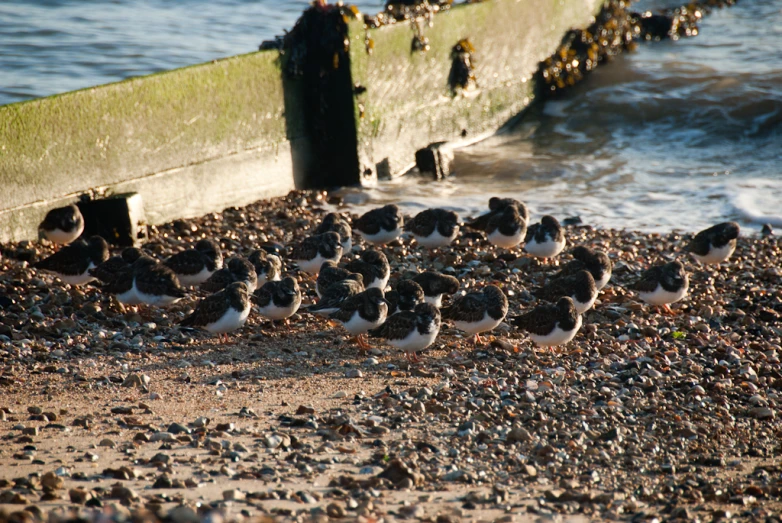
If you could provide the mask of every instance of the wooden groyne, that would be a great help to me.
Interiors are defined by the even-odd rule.
[[[116,194],[138,193],[143,201],[146,221],[151,224],[198,215],[288,192],[292,189],[365,183],[402,173],[414,163],[416,151],[436,142],[467,143],[493,132],[532,102],[535,90],[533,75],[541,61],[555,51],[568,29],[587,27],[600,7],[602,0],[547,0],[540,2],[490,0],[481,3],[456,5],[433,16],[370,28],[348,8],[314,10],[308,35],[296,42],[309,51],[266,50],[116,83],[0,107],[0,241],[37,238],[37,225],[48,209],[83,198],[99,198]],[[329,39],[342,23],[346,32],[336,48],[322,44]]]

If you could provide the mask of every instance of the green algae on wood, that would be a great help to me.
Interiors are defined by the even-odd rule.
[[[428,39],[429,49],[425,52],[411,53],[411,40],[419,35],[414,23],[402,22],[364,31],[362,22],[350,23],[351,60],[354,83],[366,88],[366,92],[359,96],[356,113],[359,131],[359,152],[363,166],[381,174],[395,175],[405,170],[413,160],[415,151],[433,142],[475,138],[499,128],[532,102],[536,88],[532,79],[539,62],[555,51],[567,30],[590,25],[603,0],[565,0],[538,2],[519,2],[515,0],[493,0],[476,4],[456,5],[432,17],[432,26],[424,25],[421,33]],[[451,52],[455,45],[466,37],[474,47],[473,60],[476,89],[452,93],[448,81],[452,61]],[[366,52],[366,32],[373,43],[371,54]]]

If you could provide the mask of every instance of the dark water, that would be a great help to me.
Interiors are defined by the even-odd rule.
[[[545,212],[561,218],[579,214],[585,222],[601,226],[659,230],[695,230],[714,222],[733,218],[752,228],[768,221],[782,229],[782,0],[741,0],[737,6],[708,15],[697,38],[641,45],[637,53],[626,55],[599,70],[567,96],[529,114],[516,130],[457,152],[457,175],[438,185],[408,177],[367,190],[347,190],[348,196],[359,205],[374,205],[388,201],[401,202],[408,211],[431,205],[444,205],[468,214],[480,210],[492,194],[513,195],[529,203],[534,218]],[[6,0],[0,3],[0,104],[66,91],[254,50],[259,42],[289,29],[307,2],[259,0],[94,0]],[[369,0],[357,3],[366,11],[378,11],[381,2]]]
[[[304,0],[0,0],[0,105],[40,97],[203,62],[218,58],[254,51],[263,40],[271,38],[290,28],[309,2]],[[363,0],[354,3],[372,12],[379,11],[382,2]]]

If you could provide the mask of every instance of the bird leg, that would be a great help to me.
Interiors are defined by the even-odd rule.
[[[672,310],[668,304],[664,304],[662,307],[663,309],[668,315],[675,316],[677,313]]]
[[[476,346],[483,343],[483,341],[480,336],[479,333],[475,333],[473,336],[472,342],[473,346]]]
[[[364,338],[364,335],[360,334],[355,338],[358,345],[360,349],[364,352],[365,352],[372,348]]]

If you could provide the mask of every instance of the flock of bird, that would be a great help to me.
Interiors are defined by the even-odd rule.
[[[388,289],[391,268],[382,247],[408,233],[422,247],[431,251],[449,246],[458,236],[461,226],[484,232],[488,241],[499,249],[523,248],[530,255],[544,260],[558,256],[566,246],[565,230],[553,216],[543,216],[539,222],[530,225],[527,207],[516,199],[492,197],[487,212],[462,225],[455,211],[427,208],[405,223],[398,207],[394,204],[371,210],[351,222],[336,213],[328,213],[310,235],[281,253],[279,247],[255,250],[246,258],[235,256],[224,260],[219,243],[207,238],[161,262],[132,247],[124,249],[119,256],[110,257],[107,242],[99,236],[83,239],[84,220],[76,205],[50,210],[40,228],[51,242],[67,245],[34,265],[38,269],[50,271],[66,283],[79,286],[97,280],[103,292],[113,295],[121,305],[166,307],[187,296],[186,287],[197,286],[210,294],[198,301],[193,312],[181,321],[181,327],[200,328],[227,339],[227,333],[243,327],[255,303],[257,314],[274,321],[286,321],[302,308],[302,293],[297,278],[284,275],[282,257],[286,255],[299,268],[301,278],[314,279],[318,301],[305,310],[340,323],[362,349],[369,349],[367,336],[381,339],[417,362],[417,353],[433,345],[444,321],[450,321],[458,329],[471,335],[474,343],[481,342],[480,334],[493,330],[505,320],[509,307],[507,296],[498,285],[488,283],[473,291],[459,294],[460,282],[453,276],[427,270]],[[508,322],[526,333],[538,346],[553,347],[570,342],[582,326],[582,315],[592,307],[600,291],[611,279],[612,263],[607,254],[579,244],[570,251],[573,258],[533,293],[539,304]],[[642,301],[670,312],[669,305],[686,297],[690,281],[680,260],[648,268],[628,289],[636,291]],[[701,264],[718,264],[728,259],[735,249],[740,227],[734,222],[724,222],[698,233],[686,248]],[[367,244],[355,258],[343,262],[343,256],[354,251],[353,231]]]

